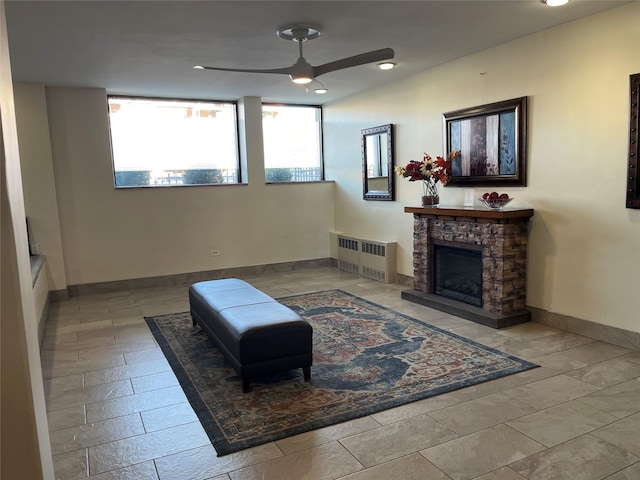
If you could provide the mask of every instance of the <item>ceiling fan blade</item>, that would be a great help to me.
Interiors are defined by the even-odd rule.
[[[204,70],[225,71],[231,72],[254,73],[282,74],[295,74],[296,72],[294,66],[274,69],[245,69],[229,68],[225,68],[205,66],[201,66]]]
[[[386,48],[357,55],[321,65],[314,68],[314,78],[333,71],[344,69],[369,63],[392,59],[394,56],[394,50],[390,48]]]

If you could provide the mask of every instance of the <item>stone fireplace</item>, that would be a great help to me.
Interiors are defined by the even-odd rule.
[[[402,298],[462,317],[495,328],[500,328],[530,321],[530,314],[526,308],[527,221],[534,214],[532,209],[502,211],[470,208],[433,208],[405,207],[405,212],[414,214],[414,249],[413,253],[414,289],[402,291]]]

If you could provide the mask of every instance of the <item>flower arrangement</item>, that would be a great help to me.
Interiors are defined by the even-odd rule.
[[[407,179],[412,182],[420,180],[423,181],[424,193],[424,197],[439,197],[436,186],[438,182],[446,185],[450,178],[451,166],[451,162],[460,153],[455,151],[450,153],[450,159],[446,161],[444,157],[438,156],[434,159],[429,154],[424,153],[422,161],[410,160],[408,164],[404,167],[400,166],[395,167],[395,173]]]
[[[408,164],[404,167],[398,166],[395,167],[395,172],[403,177],[408,178],[410,182],[420,180],[435,184],[439,182],[444,185],[448,182],[450,174],[451,164],[451,160],[445,160],[442,156],[437,156],[435,160],[428,154],[424,152],[423,161],[410,160]],[[455,157],[457,152],[452,152],[451,157]]]

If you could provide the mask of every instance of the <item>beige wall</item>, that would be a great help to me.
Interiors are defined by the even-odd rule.
[[[530,225],[527,301],[530,306],[640,333],[637,298],[640,281],[640,210],[625,209],[625,198],[629,113],[629,75],[640,71],[640,44],[637,38],[640,21],[640,3],[635,3],[484,51],[390,85],[328,106],[324,108],[327,178],[336,179],[336,230],[373,238],[399,241],[398,272],[412,276],[412,216],[403,212],[404,205],[418,206],[421,185],[396,178],[397,202],[366,202],[361,199],[359,129],[387,123],[395,124],[396,165],[421,157],[422,152],[443,154],[442,112],[528,95],[529,99],[528,187],[499,188],[516,198],[511,205],[536,209]],[[441,188],[442,205],[462,205],[463,188]],[[487,189],[476,188],[476,197]]]
[[[29,258],[14,99],[9,55],[4,1],[0,0],[0,239],[0,467],[0,477],[8,479],[53,479],[54,474],[50,446],[39,351],[36,313]]]
[[[58,199],[64,262],[68,284],[72,285],[255,265],[329,257],[329,231],[333,226],[333,183],[264,185],[261,156],[256,154],[256,140],[261,143],[261,135],[252,135],[247,141],[249,183],[245,185],[124,189],[114,190],[105,90],[86,88],[47,88],[46,93],[56,189]],[[254,133],[262,120],[256,121],[256,99],[251,97],[244,103],[251,107],[241,114],[254,115],[247,123]],[[221,250],[221,256],[210,257],[211,249]]]
[[[47,267],[47,282],[51,290],[64,290],[67,286],[63,258],[56,189],[54,181],[50,138],[44,85],[31,83],[16,83],[14,87],[19,146],[21,154],[22,176],[25,199],[25,209],[30,221],[31,232],[35,241],[40,245],[40,253],[46,257]]]
[[[240,105],[248,108],[246,158],[249,184],[233,186],[117,190],[113,188],[104,89],[46,88],[46,103],[34,116],[48,115],[66,282],[71,285],[324,257],[329,256],[328,231],[335,230],[367,238],[399,241],[398,272],[412,276],[412,220],[402,207],[418,204],[421,186],[396,178],[397,202],[362,201],[360,146],[360,129],[394,122],[396,134],[396,164],[420,157],[423,152],[442,154],[442,112],[527,95],[529,102],[528,187],[500,188],[515,198],[512,206],[535,208],[530,230],[528,304],[548,311],[640,332],[640,321],[629,299],[635,298],[640,280],[640,211],[624,209],[628,131],[628,75],[640,71],[640,48],[636,39],[640,15],[640,4],[633,3],[461,59],[390,85],[324,107],[326,174],[335,184],[264,185],[255,98],[250,97]],[[462,188],[441,189],[442,204],[461,205],[464,196]],[[218,258],[208,255],[213,248],[223,252]]]

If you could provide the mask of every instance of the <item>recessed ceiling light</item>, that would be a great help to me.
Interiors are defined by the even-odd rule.
[[[382,70],[388,70],[393,69],[396,65],[396,63],[392,62],[383,62],[378,64],[377,63],[377,67]]]
[[[541,0],[541,2],[547,5],[552,7],[561,6],[566,4],[570,1],[568,0]]]
[[[326,94],[328,91],[328,89],[324,88],[318,88],[313,91],[317,94]]]

